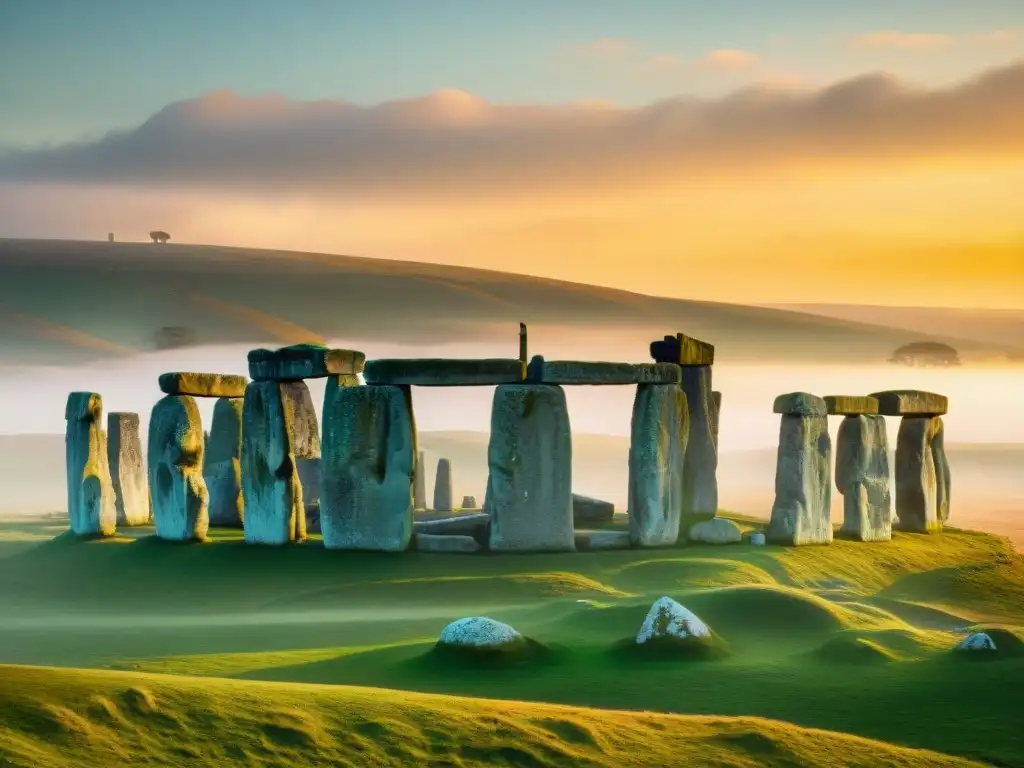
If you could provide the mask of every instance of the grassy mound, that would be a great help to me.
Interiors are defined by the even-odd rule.
[[[517,666],[550,662],[556,658],[556,650],[548,647],[530,638],[521,636],[515,641],[498,646],[484,647],[437,642],[428,654],[433,660],[444,665],[467,667],[484,667],[488,668]]]
[[[829,640],[814,653],[816,657],[824,662],[843,664],[868,665],[886,664],[896,660],[896,656],[881,644],[864,637],[845,634],[839,634]]]
[[[972,632],[982,632],[988,635],[996,645],[995,650],[976,651],[960,650],[956,645],[953,649],[953,658],[958,660],[979,661],[991,661],[1003,659],[1024,657],[1024,641],[1019,630],[1002,626],[977,625],[970,628]]]
[[[708,637],[700,637],[690,636],[685,638],[665,637],[655,637],[642,644],[637,644],[635,638],[624,639],[614,645],[612,651],[613,656],[622,660],[688,661],[708,661],[721,660],[730,656],[730,647],[720,636],[713,633]]]
[[[0,691],[0,763],[61,768],[84,765],[123,766],[146,764],[204,766],[405,766],[412,765],[570,767],[698,765],[861,766],[956,767],[981,766],[968,760],[832,732],[812,730],[758,718],[694,717],[596,710],[508,701],[497,702],[371,689],[260,683],[69,669],[0,667],[4,684]]]

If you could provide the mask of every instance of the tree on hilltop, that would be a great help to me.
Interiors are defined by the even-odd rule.
[[[957,350],[949,345],[937,342],[914,342],[902,346],[895,350],[889,359],[889,363],[921,367],[939,367],[960,366],[961,362]]]

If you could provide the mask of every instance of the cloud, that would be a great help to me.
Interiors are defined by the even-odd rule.
[[[579,62],[601,62],[621,59],[635,52],[639,47],[636,41],[628,38],[608,37],[603,37],[592,40],[563,46],[557,51],[558,59]]]
[[[935,50],[961,45],[1002,45],[1016,43],[1021,35],[1014,29],[1000,29],[989,32],[964,35],[955,35],[932,33],[910,33],[893,30],[881,30],[855,37],[850,41],[853,47],[861,49],[871,49],[890,48],[914,50]]]
[[[748,51],[733,49],[716,49],[694,62],[696,68],[702,70],[725,71],[731,72],[748,68],[757,62],[757,55]]]
[[[870,74],[812,90],[755,86],[716,99],[674,98],[634,109],[602,104],[548,105],[501,105],[453,89],[418,98],[365,106],[339,101],[295,101],[276,95],[249,98],[226,90],[169,105],[133,130],[113,132],[98,141],[12,153],[0,158],[1,181],[216,190],[249,196],[295,196],[361,199],[503,198],[512,195],[551,195],[694,183],[702,179],[814,167],[859,171],[872,164],[889,168],[930,159],[1024,157],[1024,64],[1024,60],[952,86],[926,90],[883,74]]]

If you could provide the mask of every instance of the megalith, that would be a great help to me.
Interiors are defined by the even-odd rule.
[[[830,510],[831,496],[831,441],[828,429],[826,404],[822,398],[806,393],[796,392],[777,397],[772,410],[781,415],[781,421],[775,484],[775,497],[766,538],[775,543],[797,545],[830,543],[833,538]]]
[[[448,458],[440,458],[437,464],[433,497],[433,510],[438,511],[453,511],[453,489],[451,463]]]
[[[66,463],[69,525],[74,534],[82,536],[110,536],[115,534],[117,516],[114,489],[109,469],[106,436],[100,423],[102,416],[102,399],[99,394],[90,392],[71,392],[66,402]]]
[[[824,398],[830,415],[840,415],[844,417],[839,427],[836,442],[835,475],[836,488],[844,498],[844,515],[840,535],[862,541],[883,541],[891,539],[892,504],[891,496],[888,439],[884,417],[878,414],[878,400],[871,397],[834,396]]]
[[[113,412],[107,416],[107,442],[108,460],[115,497],[117,526],[143,526],[151,520],[152,513],[147,473],[143,460],[138,414]]]
[[[412,508],[412,477],[414,469],[414,436],[408,401],[401,387],[389,385],[344,387],[328,380],[323,409],[323,482],[320,499],[320,520],[324,546],[331,549],[405,551],[409,546],[413,531]]]
[[[716,449],[716,455],[718,448],[718,441],[720,418],[722,395],[721,391],[712,391],[712,398],[713,409],[712,420],[712,433],[713,439]]]
[[[684,496],[684,459],[687,448],[688,414],[686,397],[679,385],[642,384],[637,386],[632,413],[629,458],[628,518],[631,545],[642,547],[672,546],[679,538]]]
[[[241,450],[244,397],[224,397],[218,399],[214,407],[211,428],[207,436],[203,474],[209,493],[209,520],[211,526],[237,528],[243,526],[244,506],[242,489]]]
[[[560,385],[506,384],[496,387],[492,403],[491,430],[488,451],[489,473],[483,509],[491,516],[490,549],[496,551],[573,551],[575,547],[571,482],[572,443],[569,418],[564,391]]]
[[[195,399],[188,395],[167,395],[155,403],[151,413],[147,450],[149,482],[153,508],[153,518],[157,536],[170,541],[202,540],[206,537],[209,527],[207,486],[203,478],[204,444],[200,414]]]
[[[413,503],[414,508],[419,510],[426,509],[425,461],[424,451],[418,451],[414,473],[414,480]]]

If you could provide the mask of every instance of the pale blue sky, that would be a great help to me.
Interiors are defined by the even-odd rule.
[[[519,0],[296,0],[285,2],[243,0],[0,0],[0,145],[21,146],[94,137],[113,127],[132,127],[171,102],[229,87],[249,96],[273,90],[300,99],[342,99],[365,103],[420,95],[439,88],[458,87],[494,101],[547,102],[606,99],[630,106],[677,94],[716,94],[761,79],[808,79],[817,83],[882,68],[927,83],[954,80],[1024,54],[1024,2],[1018,0],[860,0],[856,2],[813,0]],[[697,66],[698,59],[719,48],[754,53],[756,60],[732,70]],[[895,45],[856,47],[851,40],[883,30],[943,38],[907,38]],[[605,38],[632,43],[587,47],[588,42]]]

